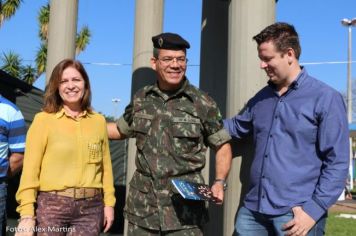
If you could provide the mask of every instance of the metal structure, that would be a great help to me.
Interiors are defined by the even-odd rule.
[[[348,27],[348,54],[347,73],[347,109],[348,119],[349,123],[352,123],[352,80],[351,71],[352,49],[352,26],[356,26],[356,18],[353,18],[352,20],[344,18],[344,19],[341,20],[342,25]]]
[[[344,26],[348,27],[348,50],[347,71],[347,109],[348,121],[350,125],[352,122],[352,72],[351,68],[352,62],[352,27],[356,25],[356,18],[350,19],[345,18],[341,20],[341,24]],[[352,158],[353,154],[352,147],[353,142],[351,136],[350,139],[350,166],[349,171],[350,179],[349,188],[352,189],[353,187],[353,165]]]

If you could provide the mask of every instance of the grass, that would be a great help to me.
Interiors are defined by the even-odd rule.
[[[350,219],[335,217],[341,213],[329,213],[326,226],[326,236],[354,236],[356,231],[356,220],[354,219]]]

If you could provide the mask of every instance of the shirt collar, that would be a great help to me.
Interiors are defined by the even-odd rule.
[[[296,90],[297,89],[302,85],[306,78],[307,77],[307,73],[304,67],[302,65],[301,67],[301,71],[298,75],[296,79],[293,81],[289,87]]]
[[[294,89],[297,90],[303,83],[308,76],[306,69],[302,66],[301,67],[301,71],[297,76],[296,78],[289,86],[290,89]],[[266,83],[268,83],[268,85],[274,89],[276,88],[275,84],[273,84],[270,80]]]
[[[69,117],[67,118],[71,117],[70,115],[66,113],[63,107],[62,107],[60,111],[58,111],[55,115],[57,119],[59,119],[64,116]],[[80,114],[78,118],[89,116],[90,116],[90,113],[86,110],[84,111]]]
[[[146,96],[150,93],[154,92],[164,99],[165,101],[169,99],[170,98],[177,96],[179,94],[184,94],[188,96],[191,100],[193,98],[190,92],[190,86],[189,80],[185,77],[180,88],[177,91],[170,95],[170,96],[165,93],[159,89],[158,84],[158,82],[157,82],[146,91]]]

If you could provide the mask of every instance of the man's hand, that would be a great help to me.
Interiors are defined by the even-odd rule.
[[[283,230],[287,231],[286,232],[285,236],[306,236],[309,231],[315,224],[316,223],[313,218],[312,218],[299,206],[297,206],[292,208],[292,210],[294,214],[294,218],[290,221],[283,225]]]
[[[9,166],[7,175],[10,177],[11,177],[17,174],[22,169],[23,161],[23,153],[12,153],[9,158]]]
[[[114,219],[114,208],[109,206],[105,206],[104,209],[104,233],[108,232],[108,231],[111,227],[113,223]]]
[[[34,230],[36,222],[34,218],[35,217],[29,216],[22,216],[16,230],[15,236],[33,236],[34,234]]]
[[[221,205],[223,203],[224,197],[224,190],[223,183],[221,182],[214,182],[214,183],[211,188],[213,198],[213,202],[219,205]]]

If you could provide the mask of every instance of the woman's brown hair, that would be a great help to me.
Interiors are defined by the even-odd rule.
[[[91,103],[91,92],[89,79],[88,75],[85,70],[83,65],[78,61],[71,59],[64,59],[56,65],[52,72],[51,76],[45,90],[43,111],[50,113],[55,113],[61,110],[63,106],[63,101],[59,94],[59,88],[63,73],[66,68],[70,67],[74,68],[80,73],[84,80],[85,88],[84,95],[81,101],[81,107],[82,111],[92,112]]]

